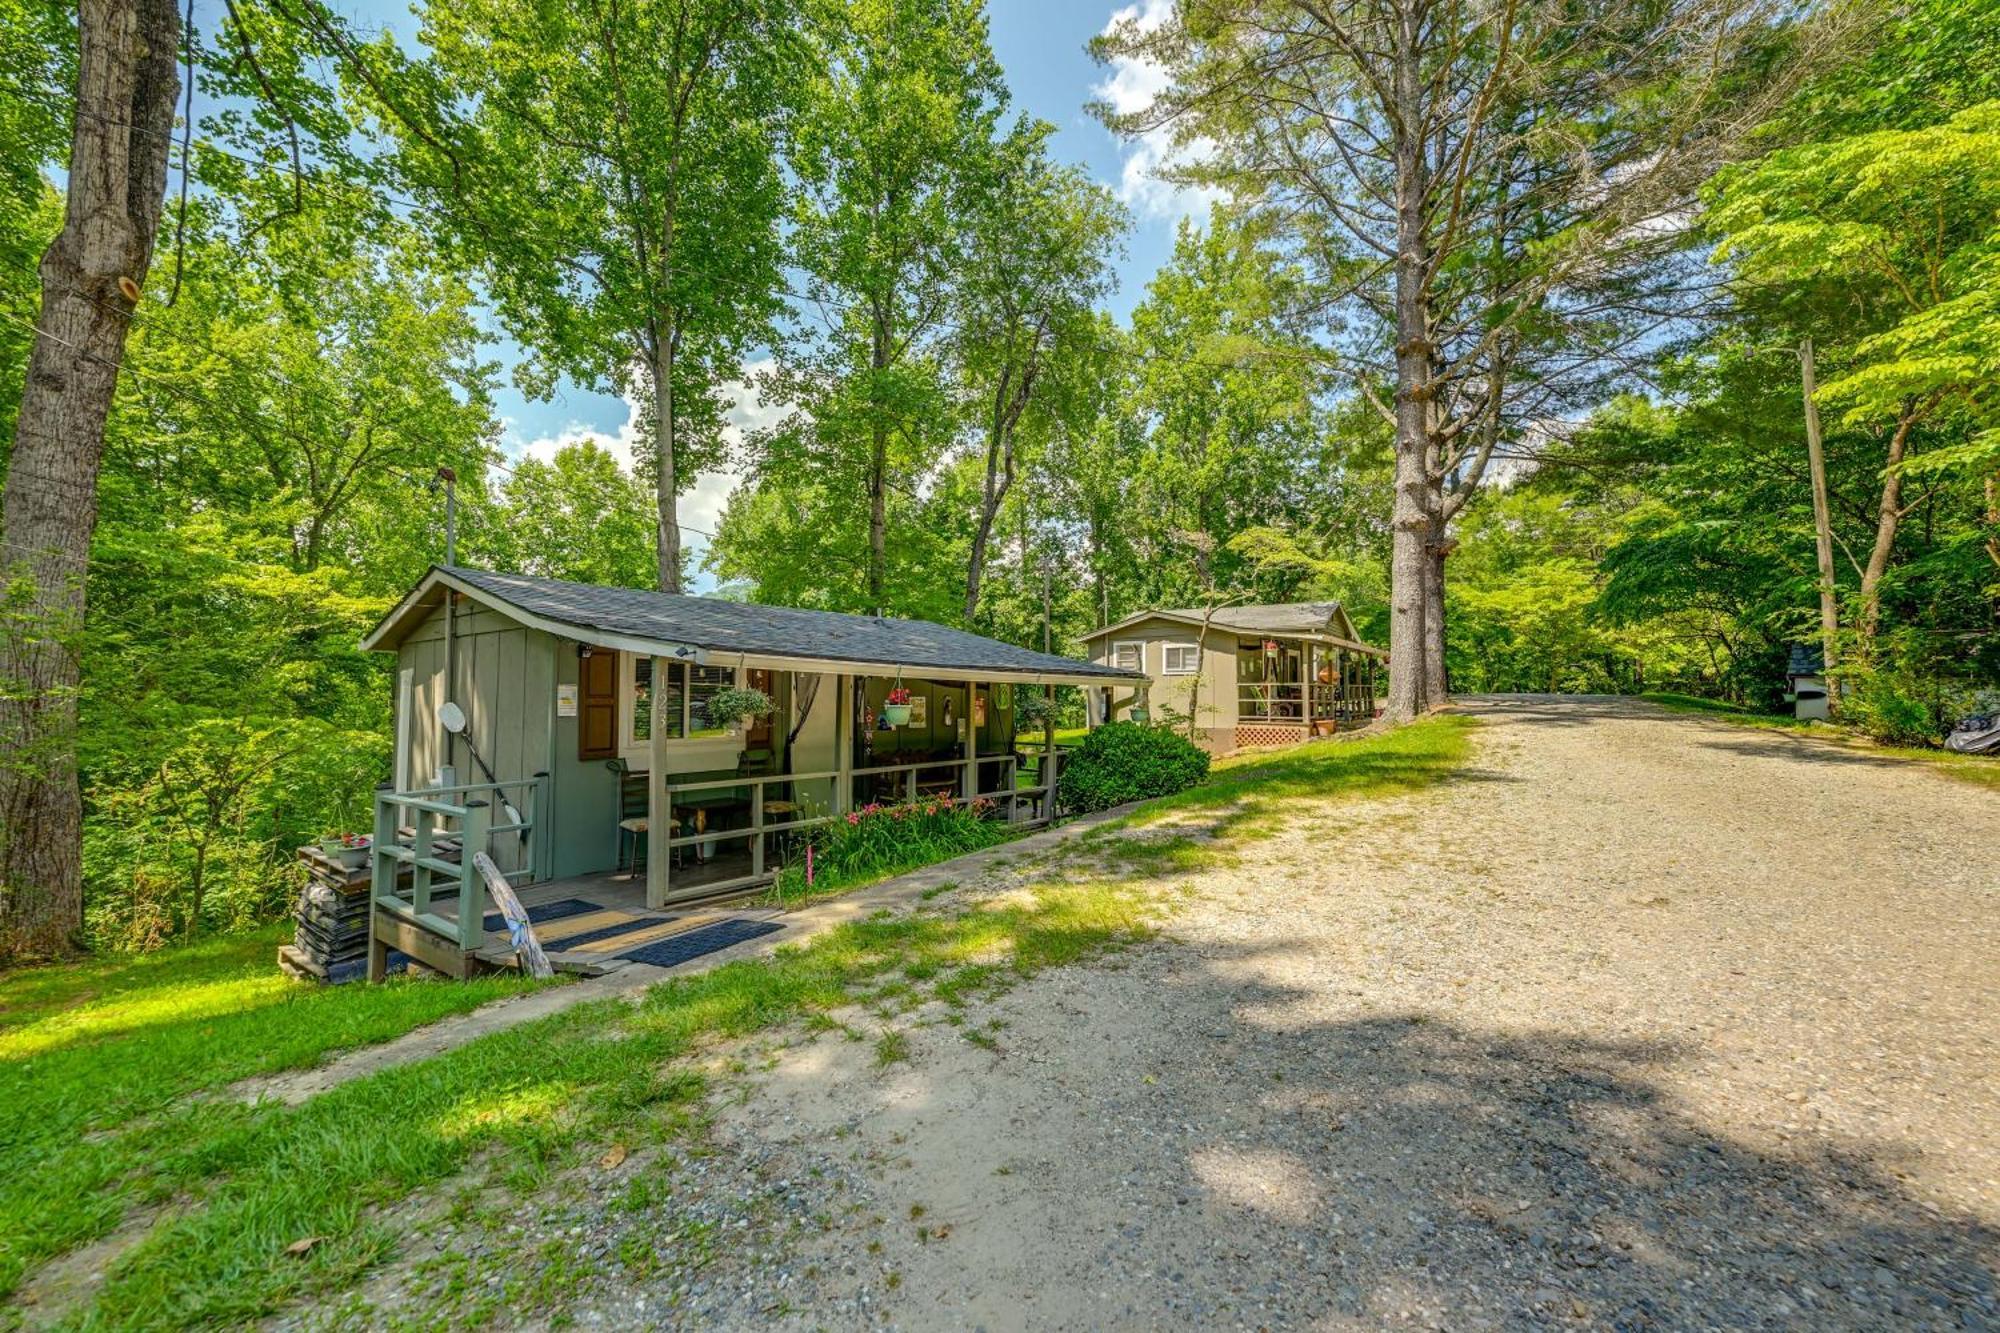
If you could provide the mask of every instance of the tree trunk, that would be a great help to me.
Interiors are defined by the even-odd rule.
[[[1398,36],[1393,75],[1399,125],[1395,147],[1398,250],[1394,267],[1396,330],[1396,432],[1392,529],[1390,675],[1386,715],[1395,723],[1421,716],[1430,705],[1426,684],[1426,611],[1431,513],[1430,442],[1428,399],[1430,363],[1425,215],[1428,180],[1423,145],[1416,133],[1422,97],[1414,16],[1406,15]]]
[[[1809,337],[1802,339],[1800,350],[1803,404],[1808,446],[1808,460],[1815,521],[1816,559],[1823,667],[1830,677],[1837,667],[1838,628],[1838,608],[1830,513],[1830,505],[1820,421],[1815,399],[1816,377],[1813,345]],[[1830,686],[1827,700],[1830,714],[1838,715],[1839,690]]]
[[[875,322],[871,351],[871,365],[874,373],[870,391],[874,410],[871,414],[872,439],[868,475],[868,492],[870,515],[867,596],[869,610],[877,615],[883,614],[886,597],[886,501],[889,428],[882,399],[882,378],[889,364],[890,350],[889,332],[884,321],[878,316]]]
[[[76,704],[80,675],[73,637],[85,619],[88,557],[97,514],[97,474],[133,305],[119,284],[145,281],[162,212],[178,78],[179,15],[173,0],[80,0],[77,103],[63,227],[41,261],[40,331],[29,360],[0,519],[10,630],[0,641],[0,957],[52,955],[72,948],[82,925],[80,799],[75,750]]]
[[[1985,544],[1985,550],[1996,567],[2000,569],[2000,471],[1987,476],[1984,483],[1986,510],[1985,516],[1990,532]]]
[[[994,398],[993,418],[990,423],[980,512],[970,551],[964,618],[968,626],[974,624],[993,524],[1015,478],[1014,430],[1021,406],[1025,405],[1029,380],[1025,377],[1018,394],[1013,391],[1011,370],[1003,370]]]
[[[1901,467],[1916,417],[1914,412],[1908,412],[1898,423],[1889,443],[1882,490],[1878,505],[1878,521],[1876,535],[1861,581],[1860,635],[1864,657],[1872,657],[1880,616],[1880,583],[1887,570],[1901,516]]]
[[[658,452],[656,476],[656,494],[658,513],[658,578],[661,591],[671,593],[681,592],[681,539],[677,516],[677,484],[675,446],[676,423],[673,385],[674,355],[673,336],[669,335],[655,340],[655,354],[649,368],[653,384]]]
[[[1445,612],[1445,566],[1451,543],[1445,534],[1446,522],[1434,514],[1427,533],[1426,549],[1424,608],[1424,687],[1429,705],[1435,707],[1447,702],[1449,690],[1445,655],[1446,635]]]

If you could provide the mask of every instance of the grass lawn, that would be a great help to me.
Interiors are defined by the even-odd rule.
[[[463,985],[403,981],[384,986],[314,987],[291,981],[276,970],[275,947],[291,933],[288,925],[141,956],[119,956],[0,974],[0,1294],[12,1290],[27,1267],[110,1230],[130,1207],[159,1193],[144,1156],[164,1143],[149,1126],[174,1122],[171,1110],[191,1096],[250,1076],[313,1065],[333,1051],[378,1042],[532,984],[501,976]],[[210,1107],[201,1114],[224,1122],[231,1115]]]
[[[1959,754],[1943,750],[1878,744],[1841,727],[1799,720],[1791,716],[1760,713],[1718,701],[1670,693],[1649,693],[1638,697],[1672,710],[1709,715],[1733,724],[1793,732],[1864,754],[1922,763],[1951,778],[2000,791],[2000,757]]]
[[[1018,894],[851,922],[777,954],[653,987],[638,1004],[607,999],[493,1034],[441,1055],[352,1080],[296,1106],[188,1098],[244,1075],[313,1062],[331,1049],[379,1039],[523,984],[421,982],[312,991],[277,980],[270,958],[277,933],[157,955],[19,975],[0,982],[0,1261],[10,1290],[40,1263],[126,1225],[143,1228],[127,1248],[94,1261],[106,1274],[63,1319],[79,1327],[158,1328],[244,1324],[307,1297],[334,1299],[399,1251],[405,1233],[384,1210],[412,1197],[467,1202],[487,1190],[542,1196],[614,1143],[634,1151],[684,1135],[699,1123],[704,1079],[685,1057],[716,1041],[795,1023],[846,1030],[885,1063],[900,1059],[895,1034],[866,1036],[853,1025],[865,1013],[888,1025],[926,1004],[952,1022],[970,1001],[1038,972],[1147,936],[1176,896],[1168,881],[1278,827],[1289,802],[1405,791],[1447,778],[1468,753],[1468,720],[1444,717],[1359,742],[1315,744],[1219,765],[1212,783],[1135,813],[1066,847]],[[437,1316],[473,1325],[500,1314],[552,1313],[575,1278],[573,1257],[510,1254],[498,1235],[504,1282],[448,1280],[432,1292]],[[1204,837],[1149,826],[1188,813],[1211,817]],[[657,1265],[673,1246],[662,1242],[604,1262]],[[398,1313],[425,1324],[421,1308]]]
[[[1044,733],[1038,730],[1018,734],[1015,739],[1016,748],[1031,754],[1040,749],[1045,743]],[[1087,728],[1079,726],[1072,728],[1058,728],[1055,733],[1055,739],[1058,747],[1073,746],[1080,743],[1087,733]]]

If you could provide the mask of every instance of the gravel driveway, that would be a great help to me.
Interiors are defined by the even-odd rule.
[[[675,1315],[701,1325],[935,1328],[1261,1327],[2000,1328],[2000,863],[2000,799],[1925,768],[1629,703],[1488,700],[1466,705],[1485,720],[1463,778],[1409,797],[1314,807],[1230,866],[1181,876],[1196,892],[1157,942],[1027,982],[976,1015],[1003,1020],[990,1050],[941,1025],[911,1029],[909,1061],[878,1069],[870,1046],[829,1036],[774,1048],[717,1127],[718,1153],[692,1166],[686,1205],[729,1191],[748,1200],[697,1279],[598,1292],[575,1312],[587,1323],[635,1324]]]

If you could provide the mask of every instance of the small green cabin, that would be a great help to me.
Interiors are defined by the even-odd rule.
[[[1015,744],[1016,692],[1133,682],[1135,672],[1038,652],[927,622],[794,609],[455,567],[430,570],[364,641],[365,648],[396,654],[393,783],[378,795],[377,830],[409,826],[408,811],[439,803],[484,806],[485,843],[510,880],[528,884],[584,878],[642,884],[647,908],[734,893],[767,883],[811,826],[869,803],[932,795],[988,798],[997,816],[1031,822],[1049,817],[1054,750]],[[771,703],[769,714],[716,719],[711,706],[724,691],[759,690]],[[908,702],[890,708],[891,690],[907,691]]]

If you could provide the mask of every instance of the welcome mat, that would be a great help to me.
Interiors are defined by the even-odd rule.
[[[537,925],[585,913],[601,910],[599,905],[580,899],[570,898],[529,907],[527,911],[529,922]],[[491,912],[484,916],[482,926],[486,932],[496,932],[505,929],[505,919],[503,913]]]
[[[741,919],[728,919],[613,955],[636,962],[669,967],[781,930],[783,926],[778,922]]]

